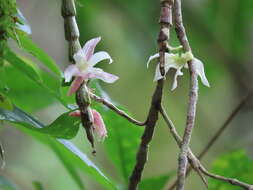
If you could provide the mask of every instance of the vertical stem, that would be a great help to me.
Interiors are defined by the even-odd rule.
[[[162,79],[157,82],[157,85],[154,93],[152,99],[151,107],[150,108],[144,132],[141,138],[141,142],[136,156],[136,163],[133,171],[131,175],[129,184],[128,189],[129,190],[136,190],[139,183],[141,179],[142,173],[147,160],[147,159],[149,144],[151,142],[153,135],[155,126],[158,119],[158,111],[161,104],[163,87],[164,83],[163,79]]]
[[[62,0],[62,17],[64,18],[64,22],[65,38],[68,41],[69,45],[68,44],[69,50],[69,59],[73,64],[74,62],[73,55],[81,49],[81,46],[79,40],[79,30],[77,25],[76,18],[75,19],[76,13],[75,0]],[[81,119],[83,127],[85,128],[87,137],[92,146],[93,149],[94,147],[93,126],[93,119],[91,110],[90,105],[90,99],[88,91],[88,89],[85,83],[81,85],[81,86],[76,93],[76,101],[79,107],[81,114]]]
[[[196,112],[196,108],[198,97],[198,82],[196,69],[193,61],[189,61],[188,64],[190,72],[191,77],[190,84],[189,100],[188,107],[187,116],[186,127],[184,132],[183,139],[181,147],[181,149],[178,160],[179,164],[178,165],[178,181],[177,190],[183,190],[184,188],[185,178],[188,161],[187,156],[187,152],[189,148],[190,141],[195,121]],[[192,51],[191,50],[187,37],[183,23],[181,5],[181,0],[175,0],[174,5],[174,9],[175,29],[179,40],[184,49],[185,52],[190,51]]]
[[[130,180],[128,188],[130,190],[136,190],[141,179],[144,167],[147,160],[148,150],[149,144],[151,141],[154,133],[154,129],[157,121],[159,112],[161,105],[162,96],[164,83],[163,78],[157,82],[157,85],[153,95],[151,104],[145,127],[145,129],[141,139],[141,141],[136,157],[136,164],[132,173],[130,177]],[[160,31],[158,37],[158,41],[157,39],[158,44],[160,57],[159,56],[160,62],[160,70],[163,76],[165,73],[164,69],[165,61],[165,53],[167,49],[167,45],[169,38],[169,30],[172,25],[172,4],[173,4],[172,0],[161,0],[161,14],[159,22],[161,27],[160,26]]]

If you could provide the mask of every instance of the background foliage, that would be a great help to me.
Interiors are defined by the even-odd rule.
[[[4,23],[0,21],[1,30],[7,26],[11,29],[7,36],[18,40],[18,44],[13,40],[8,43],[11,49],[6,49],[4,66],[0,62],[0,92],[4,100],[0,106],[0,119],[10,121],[1,123],[0,138],[5,151],[6,163],[6,168],[0,172],[0,189],[23,189],[27,190],[42,189],[52,190],[57,189],[96,189],[124,189],[127,180],[134,163],[135,155],[142,129],[131,125],[125,120],[117,116],[112,112],[98,105],[94,105],[103,115],[109,132],[109,136],[104,143],[97,143],[98,151],[96,158],[92,156],[90,147],[85,138],[84,130],[80,129],[76,137],[71,140],[57,140],[53,137],[72,138],[78,130],[78,126],[63,115],[68,112],[67,103],[73,103],[73,98],[66,98],[67,87],[61,88],[61,76],[60,69],[63,70],[68,64],[67,44],[64,39],[63,21],[60,12],[60,0],[53,1],[47,0],[17,0],[18,6],[32,28],[32,40],[20,31],[15,31],[15,25],[8,26],[11,22]],[[200,100],[198,106],[198,115],[191,148],[198,153],[208,140],[251,86],[253,66],[251,52],[253,45],[252,30],[253,4],[252,0],[190,0],[183,2],[183,12],[187,31],[194,54],[204,62],[207,76],[211,85],[210,89],[203,87],[200,83]],[[114,63],[107,68],[107,64],[100,64],[105,69],[121,77],[115,85],[101,84],[102,88],[95,86],[97,93],[102,93],[101,88],[105,90],[114,102],[118,102],[130,111],[137,118],[144,121],[150,102],[151,96],[154,86],[153,80],[154,67],[146,70],[146,61],[149,56],[157,51],[156,40],[159,27],[157,21],[159,16],[160,6],[158,1],[147,0],[146,2],[131,0],[127,1],[119,0],[78,0],[78,22],[80,29],[82,45],[86,40],[96,36],[101,36],[102,40],[97,49],[106,49],[114,59]],[[212,168],[214,172],[232,177],[237,177],[250,183],[253,176],[252,159],[252,121],[252,99],[230,126],[225,135],[218,141],[205,158],[203,162],[207,167]],[[153,186],[162,189],[173,175],[176,168],[178,149],[169,134],[164,122],[160,121],[157,126],[156,133],[150,148],[149,161],[145,169],[144,180],[139,189],[147,190]],[[179,81],[179,88],[173,92],[169,91],[171,84],[170,73],[167,78],[164,104],[180,132],[184,129],[188,89],[189,74],[185,71],[185,77],[181,77]],[[204,188],[198,177],[194,173],[187,181],[187,189],[200,189]],[[232,186],[210,180],[210,190],[230,190]],[[57,131],[57,120],[58,116],[66,130]],[[51,127],[47,135],[40,129],[35,129],[46,126]],[[177,41],[173,32],[172,45],[177,45]],[[14,16],[17,10],[9,9]],[[1,46],[1,56],[5,49]],[[244,149],[244,151],[234,151],[239,149]],[[13,105],[18,106],[12,110]]]

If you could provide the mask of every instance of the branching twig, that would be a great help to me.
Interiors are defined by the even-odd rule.
[[[188,148],[187,153],[187,157],[194,169],[198,167],[198,171],[200,171],[205,175],[212,178],[222,181],[224,181],[236,186],[239,186],[245,189],[246,190],[253,190],[253,185],[242,182],[236,179],[229,178],[225,177],[215,174],[211,173],[205,169],[205,168],[200,162],[197,158],[192,152],[190,148]],[[170,129],[170,131],[172,135],[176,141],[179,147],[182,142],[180,137],[178,134],[174,125],[167,115],[166,111],[161,106],[160,112],[162,115],[166,123]]]
[[[188,64],[190,72],[191,78],[190,86],[189,101],[187,115],[186,127],[184,133],[181,149],[179,156],[178,175],[178,181],[177,190],[183,190],[184,188],[185,178],[187,166],[187,153],[189,146],[192,132],[194,125],[196,112],[196,108],[198,96],[198,82],[196,69],[194,63],[193,65],[193,61],[189,61]],[[185,52],[191,51],[191,49],[188,41],[183,23],[182,17],[181,4],[181,0],[175,0],[174,5],[173,14],[174,12],[175,27],[178,38]]]
[[[163,105],[162,107],[161,105],[160,112],[167,125],[168,126],[173,137],[177,143],[180,148],[182,141],[182,140],[178,133],[177,132],[175,127],[173,123],[169,117],[168,116],[164,108],[163,109]],[[192,167],[197,173],[200,177],[206,186],[206,187],[208,186],[206,181],[202,174],[200,172],[199,168],[194,165],[194,162],[191,162],[191,159],[189,157],[193,157],[191,151],[188,152],[188,160],[190,163]],[[173,185],[173,190],[174,188],[175,187],[177,183],[176,183],[174,184]]]
[[[200,161],[203,157],[210,149],[217,140],[223,133],[227,128],[232,121],[239,112],[245,105],[249,99],[253,96],[253,90],[251,90],[240,102],[228,117],[222,125],[214,135],[203,149],[199,155],[198,154],[198,158]],[[177,178],[168,189],[168,190],[172,190],[176,187],[177,183]],[[187,169],[186,176],[188,176],[192,169],[193,168],[189,167]],[[168,124],[169,124],[167,120],[166,122]]]
[[[231,184],[232,185],[239,186],[246,190],[253,190],[253,185],[242,182],[237,179],[230,178],[222,176],[215,174],[212,173],[208,171],[202,166],[201,165],[200,169],[205,175],[218,180],[223,181],[224,181]]]
[[[157,82],[157,85],[152,98],[151,106],[149,110],[149,114],[148,114],[144,132],[142,136],[140,145],[136,157],[136,163],[133,171],[130,178],[128,189],[131,190],[136,190],[139,182],[140,182],[142,174],[145,164],[147,160],[148,148],[149,144],[152,139],[154,131],[155,126],[158,119],[159,111],[161,104],[163,89],[164,83],[163,78]],[[167,45],[169,38],[169,30],[172,25],[172,4],[173,4],[172,0],[161,0],[161,12],[160,21],[159,21],[161,26],[158,38],[159,53],[160,55],[159,59],[160,63],[160,70],[162,75],[166,74],[164,70],[165,60],[165,53],[167,49]]]
[[[203,149],[199,155],[198,158],[201,159],[208,151],[214,143],[221,135],[229,125],[231,122],[239,112],[245,105],[249,99],[253,96],[253,90],[251,90],[240,102],[228,117],[219,129],[214,135]]]
[[[129,121],[130,122],[136,125],[140,126],[144,126],[146,124],[146,120],[145,122],[141,122],[133,118],[126,113],[122,110],[119,109],[114,105],[110,102],[92,93],[89,93],[90,97],[96,101],[103,104],[112,110],[119,115],[123,117]]]
[[[62,16],[64,19],[65,39],[68,41],[69,45],[69,60],[74,63],[73,56],[77,51],[81,49],[81,46],[79,40],[79,30],[75,18],[76,14],[75,1],[73,0],[62,0]],[[76,93],[76,101],[79,107],[81,114],[81,119],[83,127],[85,128],[87,137],[93,148],[94,148],[94,142],[92,129],[93,127],[93,118],[91,113],[90,102],[88,91],[86,84],[82,84]]]

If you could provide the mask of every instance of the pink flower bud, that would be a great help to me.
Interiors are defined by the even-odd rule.
[[[107,138],[107,132],[102,116],[101,117],[100,113],[93,109],[92,112],[94,119],[94,125],[95,129],[94,130],[97,135],[98,135],[99,139],[101,139],[103,141],[106,136]]]
[[[81,115],[80,111],[79,110],[75,110],[77,111],[74,111],[70,113],[69,112],[69,116],[76,117],[80,117]]]
[[[94,109],[92,109],[92,113],[94,120],[94,131],[97,135],[99,139],[103,141],[106,136],[107,138],[107,131],[102,117],[101,114]],[[69,112],[69,116],[76,117],[81,117],[81,114],[79,110],[75,110],[77,111],[74,111],[70,113]]]

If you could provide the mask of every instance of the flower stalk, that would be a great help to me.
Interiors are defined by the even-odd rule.
[[[187,167],[188,163],[187,154],[189,147],[190,142],[192,133],[194,126],[196,114],[196,109],[198,98],[198,73],[197,66],[193,60],[189,60],[188,65],[190,73],[191,80],[190,81],[189,100],[187,114],[185,131],[184,132],[182,143],[180,148],[181,148],[178,159],[178,179],[177,190],[183,190],[184,188],[186,172]],[[191,48],[189,43],[187,37],[183,23],[181,5],[181,0],[174,0],[173,14],[176,33],[179,40],[185,52],[191,52]]]
[[[147,160],[149,144],[151,142],[154,132],[155,126],[157,122],[162,99],[164,83],[163,79],[157,80],[156,88],[153,94],[151,104],[147,118],[144,132],[141,138],[141,143],[140,143],[138,151],[136,155],[136,163],[129,180],[128,190],[136,190],[141,179],[145,164],[146,164]],[[160,24],[160,30],[157,41],[159,50],[159,60],[160,64],[159,65],[160,71],[163,77],[165,74],[165,53],[167,49],[169,37],[169,31],[172,24],[172,10],[173,0],[161,0],[161,13],[159,22]]]
[[[69,45],[68,44],[69,50],[69,60],[73,63],[75,63],[74,56],[74,54],[81,50],[81,46],[79,40],[79,31],[75,17],[76,15],[76,11],[75,4],[74,0],[62,0],[62,17],[64,18],[64,22],[65,38],[68,41]],[[93,118],[91,113],[92,113],[90,106],[90,100],[86,85],[86,83],[82,83],[79,88],[76,93],[76,101],[80,111],[81,111],[81,117],[82,125],[85,129],[87,137],[93,149],[94,154],[95,153],[94,146],[93,127]],[[83,95],[86,94],[86,96]]]

